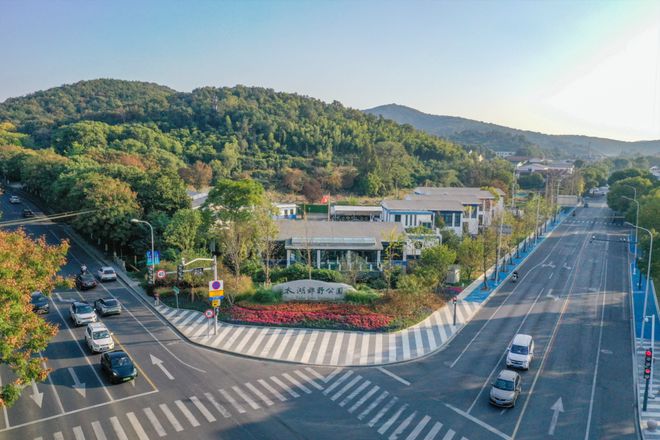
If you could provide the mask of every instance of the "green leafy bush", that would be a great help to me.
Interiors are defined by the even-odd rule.
[[[271,304],[280,303],[282,300],[282,296],[281,292],[274,291],[270,289],[264,288],[257,288],[255,292],[252,296],[252,300],[259,303],[264,304]]]
[[[346,301],[353,303],[362,304],[372,304],[376,301],[381,298],[381,295],[372,289],[367,286],[361,285],[358,290],[354,291],[350,291],[346,293],[345,297]]]

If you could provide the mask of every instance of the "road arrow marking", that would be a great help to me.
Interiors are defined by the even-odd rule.
[[[73,379],[74,383],[73,387],[82,397],[86,397],[85,383],[81,383],[78,378],[73,368],[69,367],[68,366],[68,370]]]
[[[72,303],[76,301],[75,299],[63,299],[58,292],[54,292],[60,302],[65,303]]]
[[[32,395],[29,396],[37,405],[40,409],[41,408],[43,399],[43,394],[45,393],[39,392],[36,383],[34,380],[31,382],[32,390]]]
[[[560,298],[558,296],[554,296],[552,293],[552,290],[554,289],[549,289],[548,293],[547,293],[546,297],[551,298],[555,301],[556,301]]]
[[[563,268],[569,270],[573,269],[571,268],[573,267],[569,266],[565,263],[564,262]]]
[[[562,398],[560,397],[553,405],[550,409],[554,412],[553,415],[548,433],[548,435],[553,436],[554,436],[554,434],[559,415],[560,412],[564,412],[564,410],[562,402]]]
[[[541,267],[549,267],[554,269],[556,266],[551,262],[543,264],[542,263]]]
[[[150,354],[150,358],[153,365],[157,365],[170,380],[174,380],[174,378],[166,369],[163,365],[163,361],[156,357]]]

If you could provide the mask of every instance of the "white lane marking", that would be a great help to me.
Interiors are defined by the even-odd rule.
[[[342,343],[344,336],[344,334],[345,333],[341,332],[336,334],[336,336],[335,340],[333,344],[333,348],[332,355],[330,360],[330,364],[333,365],[338,365],[339,357],[342,347]]]
[[[107,438],[101,425],[99,421],[95,421],[91,423],[93,431],[95,435],[97,440],[107,440]]]
[[[262,351],[261,352],[261,356],[263,357],[267,356],[270,351],[271,351],[276,340],[278,338],[282,331],[281,329],[274,329],[271,336],[266,343]]]
[[[73,429],[74,436],[76,440],[85,440],[85,437],[81,427],[79,426],[74,426]]]
[[[454,431],[451,429],[449,429],[447,433],[445,435],[442,440],[451,440],[453,439],[455,435],[455,431]]]
[[[110,421],[113,428],[119,440],[128,440],[128,438],[121,425],[121,424],[116,416],[112,416],[114,417],[110,417]]]
[[[257,327],[254,327],[249,329],[245,336],[241,339],[240,344],[235,347],[234,351],[238,352],[242,352],[242,351],[247,343],[251,338],[256,331],[257,331]]]
[[[304,349],[303,355],[300,361],[302,363],[308,363],[313,350],[315,344],[319,334],[317,331],[312,331],[309,340],[305,346],[305,351]]]
[[[295,391],[278,378],[274,376],[271,376],[270,379],[279,386],[283,389],[294,398],[297,398],[301,396]]]
[[[328,376],[323,379],[324,382],[327,383],[330,381],[337,375],[343,371],[343,368],[339,367],[332,371]]]
[[[320,344],[317,356],[315,362],[317,364],[322,364],[326,354],[326,351],[331,334],[331,332],[323,332],[323,337]]]
[[[227,392],[223,389],[219,389],[220,394],[241,414],[246,413],[246,411],[244,407],[239,403]]]
[[[549,279],[551,279],[552,278],[554,273],[552,271],[549,275]]]
[[[214,337],[212,328],[214,327],[212,325],[208,324],[210,336],[209,339],[213,338],[213,340],[210,344],[211,346],[216,347],[224,341],[227,334],[236,328],[233,326],[228,326],[221,331]],[[204,343],[204,339],[200,342]],[[210,323],[212,320],[207,321]]]
[[[156,365],[166,376],[169,380],[174,380],[174,378],[164,366],[163,361],[150,353],[149,355],[151,360],[152,365]]]
[[[390,436],[387,440],[397,440],[399,436],[400,435],[401,435],[410,424],[414,418],[417,414],[417,411],[415,411],[404,420]]]
[[[268,330],[266,329],[259,329],[258,331],[259,333],[257,337],[254,342],[250,345],[250,347],[246,353],[246,354],[251,355],[255,353],[258,348],[260,348],[261,344],[262,341],[267,334]]]
[[[298,370],[297,370],[293,372],[305,381],[308,383],[318,390],[323,390],[323,387],[315,382],[314,380],[310,378],[302,372]]]
[[[358,382],[362,379],[362,376],[358,375],[351,381],[343,387],[336,393],[332,396],[331,397],[331,401],[335,401],[345,393],[351,388]]]
[[[376,385],[370,389],[369,392],[360,398],[354,405],[349,408],[348,413],[352,413],[356,410],[369,399],[372,395],[376,393],[380,388],[380,387]]]
[[[308,333],[309,332],[305,330],[301,330],[294,340],[293,345],[287,356],[286,360],[292,361],[295,359],[303,340]]]
[[[390,334],[389,336],[388,357],[389,362],[393,362],[396,361],[397,355],[396,334]]]
[[[223,405],[219,404],[211,393],[206,392],[204,394],[208,401],[213,405],[216,410],[226,418],[229,418],[231,415],[226,409]]]
[[[415,327],[413,331],[415,339],[415,355],[418,356],[424,355],[425,351],[422,339],[421,331],[421,327]]]
[[[189,337],[190,337],[199,330],[199,326],[207,319],[203,313],[195,322],[191,324],[184,330],[184,334],[185,334]]]
[[[367,387],[372,383],[368,380],[364,382],[357,388],[340,402],[338,406],[343,407],[354,398]],[[360,377],[362,376],[357,376]]]
[[[267,390],[281,401],[283,402],[287,400],[285,396],[284,396],[280,393],[273,387],[264,380],[259,378],[258,382]]]
[[[422,419],[411,432],[405,440],[415,440],[420,433],[428,423],[431,419],[431,417],[427,415],[425,415]]]
[[[79,379],[75,371],[72,367],[68,367],[67,369],[69,372],[74,382],[72,386],[72,388],[76,390],[82,397],[86,397],[86,390],[85,388],[86,384],[79,381]]]
[[[445,407],[446,406],[454,411],[459,414],[491,432],[496,435],[506,440],[512,440],[512,437],[505,434],[493,427],[471,415],[466,412],[459,409],[449,404],[445,403]]]
[[[144,407],[143,411],[154,428],[154,429],[160,437],[164,437],[168,434],[166,432],[150,407]]]
[[[377,432],[381,434],[381,435],[388,431],[391,426],[396,422],[403,412],[407,409],[408,405],[404,403],[397,411],[379,428]],[[394,438],[398,437],[393,434],[390,438],[394,437]]]
[[[275,403],[271,400],[262,392],[253,385],[248,382],[244,385],[249,389],[258,397],[268,406],[271,406]]]
[[[188,398],[193,404],[207,420],[207,421],[211,423],[215,421],[216,421],[216,419],[213,415],[196,396],[192,396]]]
[[[56,432],[53,434],[54,440],[64,440],[63,434],[60,432]]]
[[[195,427],[200,426],[200,424],[193,414],[192,414],[181,400],[175,400],[174,402],[181,412],[192,426]]]
[[[170,319],[170,323],[171,323],[178,327],[179,326],[175,323],[185,317],[192,313],[194,311],[188,310],[186,310],[181,313],[175,316]]]
[[[383,352],[382,353],[383,345],[383,335],[379,333],[376,337],[375,347],[374,358],[374,362],[375,364],[379,364],[382,362],[382,358]]]
[[[244,327],[240,327],[236,329],[235,329],[230,338],[223,345],[220,341],[221,347],[222,349],[229,350],[230,348],[240,336],[246,329]]]
[[[389,391],[383,391],[376,400],[369,405],[363,412],[358,415],[358,419],[361,420],[365,417],[375,408],[389,395]]]
[[[200,318],[199,317],[199,315],[194,314],[196,313],[191,313],[185,320],[180,323],[181,326],[185,326],[196,317]],[[204,317],[204,315],[201,316]]]
[[[5,427],[9,427],[10,426],[9,423],[7,407],[8,406],[4,405],[2,407],[3,411],[5,426]],[[0,388],[2,385],[2,378],[0,375]],[[48,375],[48,376],[50,380],[50,375]],[[54,304],[53,302],[53,306],[55,306]]]
[[[356,332],[351,332],[349,336],[348,343],[345,353],[344,361],[344,365],[350,365],[353,361],[354,354],[357,340],[357,336]]]
[[[179,432],[183,430],[183,428],[170,410],[168,406],[165,404],[160,404],[159,406],[161,410],[165,415],[168,420],[172,425],[175,430],[175,431]]]
[[[342,376],[334,382],[327,388],[323,391],[323,394],[327,395],[334,389],[340,385],[346,380],[353,374],[353,372],[349,370]]]
[[[280,339],[278,348],[277,349],[273,356],[273,358],[277,359],[281,359],[281,357],[285,349],[291,340],[294,333],[294,330],[290,329],[287,329],[282,338]]]
[[[252,409],[256,410],[261,408],[253,399],[244,392],[237,386],[232,386],[232,388],[236,394],[240,396]]]
[[[389,411],[391,407],[395,405],[398,401],[398,397],[393,397],[384,407],[379,410],[376,414],[367,424],[370,427],[374,427],[377,422]]]
[[[126,415],[134,430],[140,440],[149,440],[149,438],[139,422],[137,418],[133,412],[127,412]]]
[[[204,316],[203,315],[204,320],[199,326],[192,336],[189,336],[193,339],[195,339],[201,336],[203,332],[204,333],[207,332],[208,326],[209,326],[208,322],[204,322],[208,319]]]
[[[314,376],[319,380],[326,382],[324,377],[313,369],[309,367],[305,367],[305,370],[309,372],[310,374]]]
[[[424,439],[425,440],[433,440],[441,429],[443,425],[442,423],[438,422],[436,422],[433,427],[429,432]]]
[[[371,339],[371,335],[361,335],[360,342],[361,340],[361,346],[359,359],[359,363],[360,365],[364,365],[368,363],[368,359],[369,349]]]
[[[412,383],[408,381],[389,371],[382,367],[377,367],[378,370],[394,379],[407,386],[408,386]]]
[[[402,333],[403,345],[403,360],[407,360],[411,358],[411,353],[410,340],[409,335],[410,337],[410,331],[406,330],[405,329]]]
[[[288,374],[286,373],[285,373],[281,375],[302,390],[307,394],[311,394],[311,390],[310,389],[306,387],[294,378]]]

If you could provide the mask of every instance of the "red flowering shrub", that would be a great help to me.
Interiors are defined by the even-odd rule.
[[[389,327],[393,320],[391,316],[375,313],[366,307],[346,304],[330,303],[283,303],[272,305],[236,305],[230,309],[228,318],[232,321],[268,325],[276,325],[308,327],[362,330],[380,330]]]

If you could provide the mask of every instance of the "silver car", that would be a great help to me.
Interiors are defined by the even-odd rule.
[[[78,326],[90,323],[97,322],[97,316],[94,310],[91,305],[85,302],[73,302],[70,307],[70,317],[77,327]]]
[[[117,299],[111,298],[105,298],[94,301],[94,307],[97,313],[102,316],[117,314],[121,314],[121,305]]]
[[[492,384],[490,392],[490,403],[499,407],[514,407],[517,399],[521,392],[521,376],[515,371],[505,369],[499,372],[496,380]]]
[[[118,278],[117,277],[115,270],[111,267],[101,267],[97,272],[97,278],[101,281],[114,281]]]

